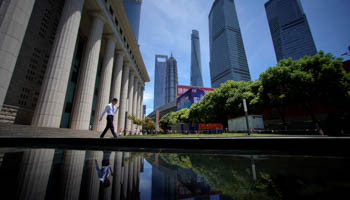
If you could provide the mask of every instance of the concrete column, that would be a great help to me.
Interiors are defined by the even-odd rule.
[[[120,197],[121,191],[121,180],[122,170],[121,172],[122,166],[122,152],[115,152],[114,165],[114,169],[113,186],[112,195],[112,199],[117,200],[118,200],[122,197]]]
[[[107,188],[102,187],[102,189],[103,195],[102,195],[104,200],[111,200],[112,196],[112,191],[113,185],[111,184],[111,186]],[[110,155],[110,165],[111,169],[114,169],[114,162],[115,154],[113,151]],[[110,183],[113,183],[113,180],[114,178],[111,174],[108,178],[110,181]],[[113,172],[114,174],[114,171]],[[101,193],[101,190],[100,191]]]
[[[34,4],[35,0],[2,0],[0,4],[0,69],[0,111],[4,102],[14,69],[27,27],[32,11]]]
[[[133,112],[133,102],[134,86],[134,79],[135,77],[133,72],[131,72],[130,75],[130,77],[128,89],[128,115],[132,114]],[[131,129],[131,124],[132,124],[131,120],[128,119],[127,122],[127,128],[129,132],[129,134],[130,134],[132,130]]]
[[[49,61],[36,108],[33,116],[32,125],[43,127],[53,127],[58,128],[60,125],[66,92],[68,85],[76,41],[77,39],[78,31],[81,19],[81,14],[84,0],[66,0],[58,27],[55,39],[50,56]]]
[[[140,157],[138,160],[138,181],[140,181],[140,174],[142,166],[142,159],[144,158]]]
[[[120,131],[122,131],[127,127],[123,127],[125,126],[125,120],[126,104],[128,92],[129,78],[129,69],[130,71],[129,64],[127,63],[123,65],[122,79],[121,90],[120,103],[119,112],[118,123],[118,127]]]
[[[108,36],[106,42],[104,55],[101,74],[100,82],[99,87],[99,91],[97,99],[97,104],[94,119],[93,130],[99,131],[103,131],[106,125],[106,120],[99,121],[101,113],[104,111],[105,107],[108,103],[110,100],[110,94],[111,84],[113,65],[114,58],[115,44],[115,37],[113,36]]]
[[[125,154],[124,161],[124,165],[123,182],[123,193],[124,199],[127,199],[128,191],[128,179],[129,173],[128,175],[129,171],[129,163],[128,159],[130,158],[130,153],[126,152]]]
[[[138,109],[137,103],[138,95],[139,86],[138,83],[138,77],[135,76],[134,87],[133,97],[133,101],[132,105],[133,105],[132,115],[133,115],[137,118],[138,118],[136,114],[136,113]],[[136,135],[137,129],[137,125],[136,125],[131,122],[131,130],[135,131],[134,135],[135,133]]]
[[[141,87],[140,96],[140,119],[144,119],[143,112],[144,114],[143,107],[143,98],[144,90],[144,86]],[[142,126],[140,126],[140,129],[142,129]]]
[[[72,114],[71,128],[77,130],[88,130],[89,128],[92,106],[95,87],[96,76],[101,45],[101,39],[103,30],[104,22],[104,17],[97,13],[94,13],[92,17],[92,23],[86,47],[81,66],[79,70],[78,81],[74,99]]]
[[[140,107],[141,101],[141,90],[142,86],[140,81],[139,84],[137,99],[137,109],[138,107],[137,111],[137,115],[136,113],[138,119],[141,119],[141,105]],[[137,125],[137,128],[138,132],[142,130],[140,130],[141,128],[140,124],[138,127]]]
[[[96,169],[95,159],[96,160],[100,167],[101,165],[103,154],[101,151],[88,151],[86,152],[87,156],[87,181],[88,188],[86,196],[83,198],[86,198],[90,200],[97,200],[99,196],[99,192],[100,184],[99,178]]]
[[[119,106],[120,105],[121,87],[122,80],[123,58],[124,54],[122,51],[118,51],[116,55],[116,58],[114,64],[114,68],[112,78],[111,92],[110,99],[115,98],[117,98],[119,102]],[[120,129],[118,126],[118,120],[116,117],[114,120],[114,124],[115,130],[117,133],[122,132],[118,129]],[[118,111],[115,116],[118,117],[119,115],[119,111]]]
[[[133,188],[133,184],[134,168],[134,160],[129,160],[129,168],[128,183],[128,189],[129,187],[128,191],[131,192]],[[132,156],[132,153],[131,154]]]
[[[133,160],[134,166],[133,171],[134,169],[133,183],[135,187],[137,184],[136,185],[137,181],[137,175],[138,161],[138,157],[137,157]]]
[[[142,88],[141,93],[141,105],[140,103],[141,109],[141,117],[143,120],[144,116],[144,112],[143,107],[144,103],[143,102],[144,88]]]
[[[54,154],[55,150],[47,149],[35,149],[29,150],[24,152],[20,170],[18,177],[18,186],[16,194],[18,199],[24,199],[29,200],[33,199],[44,200],[45,198],[47,186],[50,175]]]
[[[78,200],[79,198],[81,181],[85,157],[85,151],[69,150],[65,150],[63,154],[63,161],[61,171],[61,178],[60,193],[57,195],[60,195],[60,199]]]

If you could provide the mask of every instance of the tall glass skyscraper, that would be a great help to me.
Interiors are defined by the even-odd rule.
[[[129,21],[130,24],[134,34],[136,41],[138,41],[139,34],[140,18],[141,12],[141,8],[142,0],[123,0],[123,4],[127,14]]]
[[[308,22],[300,1],[301,0],[269,0],[265,5],[265,7],[269,24],[277,60],[286,59],[290,57],[296,60],[305,56],[311,56],[317,53],[317,52]]]
[[[154,110],[160,107],[166,103],[166,80],[167,64],[168,56],[164,55],[156,55],[155,58],[155,74],[154,93]]]
[[[172,54],[171,55],[169,59],[168,56],[164,55],[156,55],[155,58],[155,74],[154,97],[154,110],[166,104],[175,100],[176,98],[176,88],[178,84],[177,63],[176,59],[174,58]]]
[[[199,32],[196,30],[192,30],[191,39],[191,86],[198,86],[203,87],[202,71],[201,66],[201,58],[200,47]]]
[[[178,84],[178,79],[177,66],[177,62],[171,53],[171,57],[167,60],[166,80],[166,103],[168,103],[176,100],[176,88]]]
[[[241,81],[250,81],[251,79],[246,56],[235,6],[233,0],[215,0],[209,14],[209,29],[210,51],[210,62],[211,84],[213,88],[218,88],[220,85],[228,80]]]

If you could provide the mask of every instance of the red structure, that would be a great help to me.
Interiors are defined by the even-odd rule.
[[[177,85],[177,97],[179,97],[184,94],[184,93],[190,89],[195,88],[203,90],[205,93],[205,94],[211,91],[215,91],[214,90],[213,88],[206,88],[202,87],[190,86],[181,85]]]
[[[345,71],[349,73],[350,71],[350,60],[345,61],[343,63],[343,67]]]

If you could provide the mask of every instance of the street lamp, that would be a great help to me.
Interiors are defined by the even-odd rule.
[[[246,120],[246,123],[248,131],[248,135],[250,136],[250,130],[249,125],[248,112],[246,103],[246,99],[243,99],[243,103]]]

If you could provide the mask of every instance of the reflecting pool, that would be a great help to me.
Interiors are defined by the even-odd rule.
[[[95,151],[56,149],[36,149],[0,148],[0,193],[3,199],[45,199],[49,200],[62,199],[122,199],[140,199],[144,200],[153,199],[240,199],[341,199],[350,195],[350,159],[346,157],[292,155],[243,155],[224,152],[205,153],[205,154],[182,151],[181,153],[167,153],[112,151]]]

